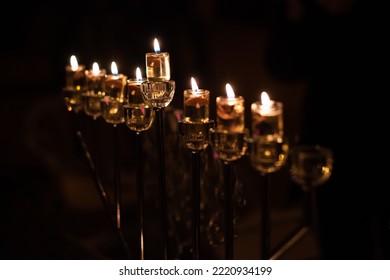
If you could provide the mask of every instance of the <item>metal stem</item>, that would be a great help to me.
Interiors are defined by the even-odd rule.
[[[142,136],[141,132],[137,132],[136,135],[136,171],[137,193],[137,199],[139,219],[139,223],[140,257],[141,260],[144,260],[144,194],[143,171],[143,166],[142,143]]]
[[[121,227],[121,182],[120,173],[119,152],[119,133],[118,128],[119,127],[115,126],[113,127],[114,133],[114,178],[115,194],[116,216],[116,223],[118,228],[120,229]]]
[[[264,183],[261,189],[262,189],[261,200],[261,259],[265,260],[269,258],[270,246],[270,223],[269,200],[268,196],[270,180],[269,176],[271,176],[268,173],[264,174],[263,173]]]
[[[233,220],[233,195],[231,181],[231,164],[228,162],[224,162],[224,173],[225,195],[224,193],[225,201],[225,259],[229,260],[233,260],[233,239],[234,235]]]
[[[162,229],[163,259],[168,259],[168,234],[167,197],[165,177],[165,171],[164,148],[164,137],[163,114],[163,108],[158,108],[154,108],[156,115],[156,141],[158,150],[157,151],[158,173],[158,179],[160,195],[160,201],[162,225]]]
[[[192,226],[193,234],[193,260],[199,260],[200,242],[200,152],[196,151],[192,151],[192,182],[193,204],[193,220]]]

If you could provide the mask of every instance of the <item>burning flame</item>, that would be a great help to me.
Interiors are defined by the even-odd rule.
[[[92,70],[92,74],[95,75],[99,75],[100,71],[100,70],[99,66],[97,62],[94,62],[93,65]]]
[[[77,59],[75,55],[72,55],[70,59],[70,62],[72,71],[77,71],[78,69],[78,63]]]
[[[117,65],[114,60],[111,64],[111,71],[113,75],[118,75],[118,70]]]
[[[226,90],[228,99],[230,99],[235,98],[235,94],[233,90],[233,89],[229,83],[227,83],[226,86]]]
[[[160,48],[159,43],[156,37],[154,40],[154,49],[156,53],[159,53],[160,52]]]
[[[264,90],[261,94],[261,104],[267,107],[270,107],[271,105],[271,101],[268,95]]]
[[[141,81],[142,80],[142,76],[141,71],[139,67],[137,67],[136,70],[136,79],[137,81]]]
[[[198,93],[199,89],[195,79],[192,77],[191,76],[191,81],[192,89],[193,93]]]

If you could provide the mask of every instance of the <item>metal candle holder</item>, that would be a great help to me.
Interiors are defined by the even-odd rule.
[[[101,108],[101,99],[105,94],[105,85],[106,69],[99,69],[97,63],[94,63],[95,69],[97,65],[97,69],[86,70],[86,91],[82,91],[82,96],[83,110],[85,114],[91,117],[95,120],[102,115]]]
[[[143,82],[136,80],[128,80],[127,97],[128,103],[124,106],[125,122],[126,126],[132,131],[136,133],[136,145],[135,149],[136,153],[136,173],[137,195],[137,199],[139,222],[139,231],[140,253],[139,255],[141,260],[145,260],[144,231],[144,196],[143,167],[144,163],[143,160],[142,135],[144,131],[149,130],[153,123],[155,116],[153,108],[145,103],[141,93],[140,92],[140,84]]]
[[[148,80],[140,85],[141,92],[145,101],[148,105],[152,106],[155,112],[156,124],[157,161],[159,166],[158,175],[158,179],[160,195],[160,203],[162,219],[162,223],[163,231],[162,229],[163,247],[163,258],[168,260],[168,225],[167,200],[167,196],[165,174],[164,144],[164,136],[163,113],[164,108],[169,105],[173,98],[175,90],[175,81],[171,80],[160,80],[154,81]]]
[[[209,131],[214,127],[214,121],[210,120],[202,123],[198,123],[188,122],[184,120],[180,120],[178,123],[178,129],[180,138],[187,149],[191,151],[192,155],[192,185],[193,207],[192,229],[193,255],[193,259],[199,259],[200,247],[200,186],[201,188],[200,179],[200,154],[209,146],[210,140],[210,135]]]
[[[269,259],[271,249],[270,242],[271,244],[270,223],[270,213],[269,196],[270,174],[276,172],[285,165],[287,159],[289,148],[287,139],[282,136],[270,134],[271,135],[258,136],[249,140],[250,144],[250,152],[249,152],[251,164],[261,175],[264,179],[264,184],[262,184],[261,201],[261,222],[260,226],[261,238],[261,259]]]
[[[119,228],[121,228],[121,181],[119,153],[119,136],[118,125],[124,122],[123,98],[119,98],[110,96],[106,96],[101,99],[101,109],[103,118],[108,124],[112,124],[113,128],[113,132],[114,164],[114,177],[115,199],[115,206],[117,226]]]
[[[212,145],[219,158],[224,164],[224,181],[225,215],[225,259],[234,259],[233,245],[234,233],[234,224],[233,220],[234,216],[233,205],[233,194],[231,178],[232,167],[232,163],[242,158],[246,153],[248,145],[247,141],[249,134],[249,130],[245,129],[241,132],[229,132],[220,130],[210,129],[210,137]]]
[[[112,74],[108,75],[105,75],[104,84],[104,96],[101,100],[101,111],[103,119],[108,123],[113,125],[114,131],[114,168],[115,202],[117,227],[121,229],[121,180],[120,175],[119,152],[119,135],[117,125],[124,122],[124,111],[123,106],[125,89],[127,80],[127,76],[119,73],[115,62],[112,62],[111,69]]]

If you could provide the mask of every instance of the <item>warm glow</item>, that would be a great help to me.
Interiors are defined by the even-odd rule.
[[[199,90],[198,86],[195,79],[192,77],[191,76],[191,81],[192,89],[193,93],[197,93]]]
[[[154,40],[154,49],[156,53],[159,53],[160,52],[160,48],[159,43],[156,37]]]
[[[118,71],[117,64],[113,61],[111,64],[111,73],[114,75],[118,75]]]
[[[100,70],[99,66],[97,62],[94,62],[93,65],[92,70],[92,74],[95,75],[99,75],[100,71]]]
[[[70,62],[72,71],[77,71],[78,69],[78,63],[77,59],[75,55],[72,55],[70,59]]]
[[[228,99],[230,99],[235,98],[235,94],[233,90],[233,89],[229,83],[227,83],[226,86],[226,90]]]
[[[271,101],[267,93],[263,91],[261,94],[261,104],[267,107],[270,107],[271,105]]]
[[[142,80],[142,76],[141,71],[139,67],[137,67],[136,70],[136,79],[137,81],[141,81]]]

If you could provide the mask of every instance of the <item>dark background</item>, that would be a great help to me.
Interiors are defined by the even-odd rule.
[[[387,259],[389,255],[389,223],[386,191],[387,181],[380,176],[383,164],[376,160],[384,154],[381,121],[369,116],[382,116],[365,96],[377,96],[373,89],[378,80],[372,62],[382,60],[378,37],[383,26],[379,14],[380,9],[358,0],[214,1],[117,1],[36,1],[22,5],[13,1],[4,11],[10,17],[1,17],[2,30],[0,83],[1,87],[0,119],[2,128],[1,139],[0,184],[1,188],[0,255],[3,259],[98,259],[123,258],[96,191],[83,154],[73,130],[81,122],[85,125],[87,142],[100,153],[101,179],[108,185],[112,184],[112,148],[111,127],[101,119],[94,122],[80,115],[76,121],[72,112],[66,112],[61,91],[65,83],[65,67],[73,53],[89,69],[94,61],[109,71],[111,61],[116,61],[119,71],[133,78],[138,65],[144,73],[145,53],[153,50],[153,38],[158,38],[162,50],[171,54],[171,78],[176,81],[175,96],[170,106],[181,110],[183,90],[190,87],[190,78],[195,77],[199,87],[211,90],[211,99],[225,94],[225,84],[230,83],[237,94],[246,98],[246,127],[250,127],[250,104],[258,99],[261,91],[267,91],[272,99],[284,102],[285,130],[291,145],[298,143],[321,144],[332,148],[335,155],[335,168],[330,181],[318,190],[321,230],[319,247],[299,249],[287,258],[362,259]],[[237,258],[258,258],[258,251],[251,251],[251,245],[258,240],[258,187],[262,180],[244,158],[237,166],[246,204],[239,207]],[[288,170],[284,168],[276,174],[271,174],[275,186],[271,190],[271,202],[275,227],[274,244],[289,232],[300,218],[299,209],[302,193],[289,179]],[[120,141],[124,191],[124,221],[128,222],[125,228],[129,240],[136,240],[135,190],[126,186],[134,186],[135,137],[126,127],[120,126]],[[147,248],[149,258],[160,258],[154,247],[158,208],[155,204],[155,192],[149,189],[150,210],[147,215],[151,227]],[[167,146],[176,150],[167,156],[168,169],[175,175],[176,154],[185,153],[180,172],[189,173],[185,166],[190,160],[174,136],[169,135]],[[213,246],[204,240],[204,258],[220,258],[221,245]],[[186,258],[186,242],[178,240],[182,248],[180,258]],[[155,176],[152,169],[147,169],[147,186]],[[153,142],[153,130],[146,132],[146,143]],[[214,103],[210,101],[211,116],[215,115]],[[173,193],[177,183],[168,181]],[[305,255],[306,249],[315,253]]]

